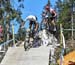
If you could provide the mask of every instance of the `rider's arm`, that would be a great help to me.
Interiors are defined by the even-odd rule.
[[[24,21],[25,21],[26,24],[26,21],[30,19],[30,16],[27,16]]]
[[[52,12],[54,13],[54,17],[58,16],[57,15],[55,11],[53,10]]]
[[[39,27],[39,23],[36,23],[35,26],[35,31],[37,31]]]
[[[26,16],[25,21],[27,21],[29,17],[27,17]]]

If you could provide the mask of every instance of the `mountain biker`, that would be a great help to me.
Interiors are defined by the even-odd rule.
[[[29,29],[31,30],[32,28],[32,32],[36,33],[38,31],[39,25],[37,21],[37,17],[34,15],[30,15],[26,17],[25,21],[29,20]]]
[[[45,7],[46,17],[48,17],[48,19],[50,15],[51,16],[50,19],[51,19],[51,24],[53,25],[54,29],[53,31],[56,31],[56,28],[55,19],[57,15],[56,11],[53,9],[47,4]]]

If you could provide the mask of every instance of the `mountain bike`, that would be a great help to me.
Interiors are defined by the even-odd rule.
[[[31,48],[35,48],[41,46],[41,40],[39,36],[39,32],[35,32],[35,30],[33,33],[33,30],[26,30],[26,35],[25,39],[24,46],[25,51],[29,50]]]
[[[24,49],[27,50],[32,47],[33,38],[32,35],[33,37],[32,30],[28,29],[26,31],[26,35],[24,45]]]

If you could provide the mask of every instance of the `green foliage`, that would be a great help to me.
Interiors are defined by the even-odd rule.
[[[57,6],[56,4],[57,8],[58,18],[58,24],[57,22],[58,26],[61,22],[64,29],[72,29],[72,14],[73,16],[74,21],[73,19],[74,22],[75,20],[75,13],[74,15],[75,12],[72,12],[73,7],[73,3],[75,5],[74,1],[75,1],[75,0],[64,0],[62,1],[63,0],[59,0],[56,2]],[[63,30],[63,32],[65,37],[66,43],[66,48],[67,46],[66,50],[66,54],[67,54],[73,50],[75,48],[72,48],[71,44],[72,42],[69,43],[68,41],[70,40],[72,35],[72,31],[70,30],[66,31],[68,30]],[[58,56],[60,53],[61,49],[60,47],[57,51],[57,52],[56,56],[58,60],[59,57]],[[75,30],[75,21],[73,25],[74,27]],[[62,44],[61,46],[63,46]],[[75,32],[74,33],[75,35]],[[74,7],[75,7],[75,6],[74,6]]]
[[[22,2],[25,0],[19,0],[18,2],[19,6],[17,7],[17,11],[12,5],[13,2],[15,6],[16,3],[14,3],[14,0],[13,1],[9,0],[0,0],[0,24],[3,25],[4,30],[3,34],[4,32],[4,39],[8,33],[6,33],[6,28],[7,30],[6,25],[7,23],[10,28],[10,22],[14,20],[15,18],[16,20],[16,21],[20,23],[22,19],[21,17],[21,13],[20,9],[23,8],[24,8],[23,3]],[[4,42],[6,40],[5,38]],[[21,5],[20,3],[21,2]],[[19,10],[18,11],[18,9],[19,9]],[[9,31],[10,33],[10,30]]]
[[[26,34],[25,31],[26,31],[25,28],[19,28],[18,33],[18,40],[20,40],[24,41],[25,39]]]
[[[71,21],[71,17],[72,19],[71,15],[73,14],[72,9],[73,5],[75,0],[65,0],[61,1],[63,0],[59,0],[55,3],[57,4],[56,7],[57,5],[58,18],[58,24],[62,23],[64,29],[71,29],[72,28],[71,24],[72,26]],[[64,34],[67,40],[68,37],[68,39],[72,37],[71,36],[67,36],[70,35],[71,35],[71,30],[70,32],[66,31],[64,31]],[[66,35],[66,34],[67,34],[67,35]]]

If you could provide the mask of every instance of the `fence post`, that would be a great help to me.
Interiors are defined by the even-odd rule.
[[[60,24],[60,44],[62,44],[62,24]]]
[[[12,23],[12,27],[13,37],[13,43],[14,47],[16,47],[15,43],[15,39],[14,30],[14,25]]]
[[[64,57],[65,47],[65,39],[63,33],[62,23],[61,25],[60,23],[60,44],[63,46],[61,51],[60,60],[60,65],[63,65],[64,58],[63,55]]]

